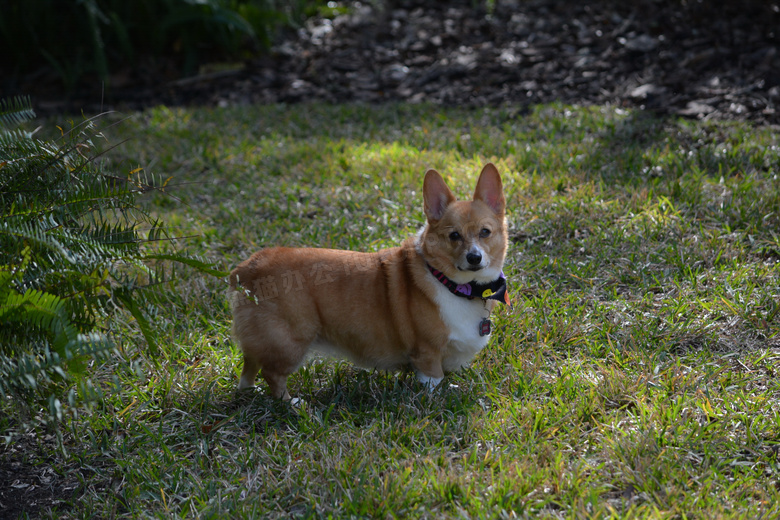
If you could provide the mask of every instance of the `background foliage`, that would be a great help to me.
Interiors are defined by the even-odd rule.
[[[82,76],[89,74],[107,82],[109,75],[127,66],[144,67],[160,57],[172,58],[180,74],[190,74],[197,71],[198,64],[209,59],[239,59],[269,46],[274,35],[279,29],[299,23],[307,11],[315,10],[323,2],[308,0],[136,0],[129,2],[122,0],[27,0],[21,1],[2,1],[2,15],[0,19],[0,44],[5,50],[0,57],[0,65],[12,75],[33,71],[45,64],[54,66],[67,88],[73,88]]]
[[[0,392],[3,417],[14,421],[32,418],[48,423],[62,421],[65,408],[101,395],[88,378],[81,378],[88,364],[102,361],[114,348],[109,336],[118,309],[127,309],[140,327],[151,350],[157,348],[143,310],[150,300],[141,290],[164,283],[169,277],[161,260],[176,260],[204,268],[201,262],[147,246],[168,239],[162,223],[140,208],[136,197],[150,190],[164,190],[165,182],[154,188],[154,178],[148,178],[141,167],[122,174],[106,169],[100,159],[104,138],[93,119],[74,125],[54,140],[41,139],[18,126],[34,117],[28,99],[17,99],[0,103],[0,323]],[[25,416],[43,406],[49,412],[37,417]]]

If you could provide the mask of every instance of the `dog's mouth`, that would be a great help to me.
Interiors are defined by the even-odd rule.
[[[470,265],[466,267],[456,266],[459,271],[463,271],[476,272],[480,271],[486,267],[487,266],[481,265]]]

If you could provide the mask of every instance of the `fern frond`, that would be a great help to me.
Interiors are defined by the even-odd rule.
[[[30,245],[34,245],[37,250],[43,249],[55,251],[60,257],[69,263],[73,263],[76,259],[67,248],[63,246],[59,239],[41,228],[36,222],[10,220],[0,221],[0,245],[10,244],[16,241],[22,242]],[[10,251],[4,251],[4,256],[10,253]]]
[[[225,276],[201,260],[172,252],[165,242],[173,240],[163,224],[136,204],[137,196],[152,190],[164,191],[168,181],[137,168],[122,176],[106,170],[99,157],[112,148],[100,145],[104,136],[95,130],[95,120],[88,120],[65,131],[54,141],[40,140],[14,126],[34,117],[28,98],[0,103],[0,323],[0,396],[14,395],[13,402],[39,410],[48,407],[54,424],[62,417],[63,406],[74,406],[72,387],[68,399],[59,399],[55,393],[63,387],[53,383],[84,373],[88,361],[113,352],[113,344],[101,330],[111,329],[111,318],[119,310],[128,312],[151,350],[157,350],[154,322],[147,317],[156,289],[176,275],[171,265],[182,264],[215,275]],[[82,380],[75,378],[71,382],[79,385]]]
[[[5,397],[16,394],[21,390],[34,391],[42,384],[50,383],[54,374],[60,377],[67,377],[62,368],[62,362],[60,356],[44,345],[34,349],[34,352],[25,352],[21,345],[14,347],[12,344],[12,350],[18,354],[14,357],[0,354],[0,396]]]
[[[0,126],[4,129],[10,129],[15,127],[24,122],[29,121],[35,118],[35,114],[32,108],[32,104],[29,96],[18,96],[8,100],[0,100]]]
[[[17,158],[21,153],[22,157],[31,155],[37,152],[36,141],[32,139],[31,133],[18,128],[6,131],[0,131],[0,160],[6,162],[5,167],[9,167],[21,159]]]

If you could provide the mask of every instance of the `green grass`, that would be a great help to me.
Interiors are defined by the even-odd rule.
[[[371,250],[396,245],[422,223],[421,177],[429,166],[438,169],[461,196],[470,195],[482,164],[494,160],[505,181],[511,234],[507,271],[515,307],[498,313],[493,340],[468,370],[448,376],[442,389],[429,395],[411,375],[361,371],[344,362],[316,359],[290,378],[290,392],[304,400],[297,409],[263,395],[235,396],[241,358],[229,336],[230,319],[223,281],[185,273],[154,315],[162,352],[152,359],[139,333],[123,335],[116,360],[92,369],[106,396],[99,406],[70,420],[65,431],[66,454],[47,454],[61,477],[77,472],[80,484],[50,517],[205,518],[414,518],[756,518],[777,516],[780,500],[780,242],[780,141],[776,129],[735,124],[680,121],[606,107],[541,106],[528,115],[509,108],[462,112],[425,106],[311,106],[204,109],[152,109],[112,130],[111,140],[132,139],[111,157],[120,164],[172,177],[175,198],[156,194],[149,203],[182,236],[196,235],[178,244],[229,269],[260,247],[271,245],[319,246]]]

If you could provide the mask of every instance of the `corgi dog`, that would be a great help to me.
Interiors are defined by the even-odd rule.
[[[416,236],[407,238],[401,246],[368,253],[329,249],[273,247],[256,252],[232,271],[229,278],[233,323],[233,335],[243,353],[243,367],[237,389],[253,388],[259,371],[267,384],[271,395],[288,400],[287,378],[303,364],[310,349],[347,358],[359,366],[384,370],[414,369],[420,381],[433,390],[447,373],[466,366],[488,342],[491,330],[490,313],[497,302],[509,303],[503,268],[508,241],[502,180],[495,166],[489,162],[481,171],[472,200],[459,202],[436,169],[427,170],[423,184],[424,212],[428,222]]]

